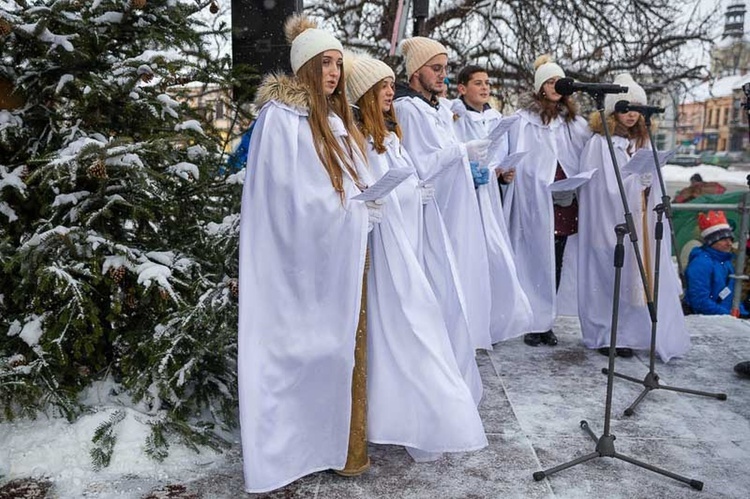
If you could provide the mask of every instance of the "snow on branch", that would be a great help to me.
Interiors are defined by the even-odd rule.
[[[81,191],[72,193],[64,194],[60,194],[56,196],[54,201],[51,206],[54,207],[58,207],[68,205],[68,204],[77,205],[80,200],[88,197],[91,193],[88,191]]]
[[[181,162],[179,163],[168,167],[167,171],[185,180],[197,180],[199,177],[199,169],[195,164],[187,162]]]
[[[200,124],[197,120],[188,120],[175,125],[175,131],[191,130],[196,132],[202,135],[206,135],[205,134]]]
[[[69,52],[74,52],[74,46],[70,43],[69,39],[78,38],[78,35],[55,35],[46,28],[39,30],[39,26],[36,24],[28,24],[26,25],[17,26],[19,30],[37,38],[42,41],[50,44],[50,50],[54,50],[59,46]]]
[[[58,226],[43,232],[35,234],[19,248],[19,251],[26,251],[43,243],[52,236],[65,237],[71,232],[70,228],[62,226]]]
[[[41,337],[43,336],[44,332],[43,324],[48,314],[44,313],[40,315],[32,314],[25,318],[23,326],[16,320],[11,323],[8,332],[8,336],[18,336],[28,345],[32,347],[38,344]]]
[[[64,74],[60,79],[56,87],[55,92],[57,95],[67,83],[74,81],[74,76],[70,74]]]

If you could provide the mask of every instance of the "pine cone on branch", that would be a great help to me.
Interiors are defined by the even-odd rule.
[[[104,179],[108,178],[105,164],[102,160],[98,160],[87,169],[87,174],[92,178],[100,179]]]
[[[210,5],[209,10],[212,14],[216,14],[219,10],[219,7],[217,3],[218,2],[212,1]]]
[[[0,18],[0,37],[4,37],[12,32],[12,25],[6,20],[2,18]]]
[[[110,277],[114,282],[115,284],[119,284],[125,276],[126,271],[124,267],[121,266],[116,268],[110,268],[108,272]]]
[[[130,307],[129,308],[133,309],[137,308],[138,304],[138,302],[135,295],[135,290],[132,288],[130,288],[127,293],[126,297],[124,301],[126,306]]]

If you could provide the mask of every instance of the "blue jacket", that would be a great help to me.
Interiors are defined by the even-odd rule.
[[[735,272],[732,260],[735,253],[719,251],[708,246],[704,245],[694,248],[691,252],[686,270],[687,284],[687,290],[685,294],[685,300],[694,313],[708,315],[730,314],[733,297],[734,279],[729,276]],[[740,315],[747,316],[747,311],[741,302],[740,307]],[[722,292],[725,288],[729,291],[721,298]]]
[[[250,142],[255,123],[254,121],[247,131],[243,134],[240,142],[234,151],[229,156],[225,166],[221,166],[219,173],[222,174],[239,172],[246,167],[249,152]]]

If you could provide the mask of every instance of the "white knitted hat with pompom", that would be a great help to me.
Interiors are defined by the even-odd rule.
[[[395,75],[393,71],[387,64],[364,53],[358,53],[347,51],[344,54],[344,71],[346,78],[346,85],[347,97],[350,103],[355,103],[372,87],[384,79],[389,77],[395,79]]]
[[[627,93],[615,94],[607,94],[604,101],[605,107],[605,115],[608,116],[614,113],[615,104],[622,100],[635,104],[647,105],[647,96],[644,89],[635,81],[629,73],[623,73],[616,76],[613,82],[615,84],[627,87],[628,89]]]
[[[562,68],[552,60],[551,55],[545,54],[537,58],[534,63],[535,72],[534,83],[534,92],[538,93],[545,82],[549,79],[556,76],[560,78],[564,78],[565,74]]]
[[[291,50],[290,59],[293,72],[297,74],[298,70],[308,61],[317,55],[330,50],[337,50],[343,54],[343,46],[330,32],[317,28],[317,24],[312,20],[302,15],[295,15],[287,19],[284,28],[285,35],[287,40],[291,45]]]

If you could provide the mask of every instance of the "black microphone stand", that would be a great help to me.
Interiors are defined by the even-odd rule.
[[[591,95],[596,101],[598,111],[601,117],[606,138],[625,213],[625,223],[616,225],[615,230],[617,239],[614,255],[615,278],[608,361],[604,424],[603,436],[597,438],[585,420],[580,421],[580,426],[596,444],[594,451],[590,453],[549,469],[533,473],[534,480],[539,481],[555,473],[599,457],[609,457],[619,459],[690,485],[693,489],[702,490],[703,482],[682,476],[616,452],[614,444],[615,436],[610,433],[611,407],[613,389],[618,319],[619,315],[619,300],[622,268],[624,260],[624,236],[629,234],[646,292],[648,307],[653,321],[655,321],[655,311],[649,290],[637,240],[637,235],[627,200],[604,110],[604,92],[592,91]]]
[[[657,214],[657,223],[655,229],[655,250],[653,304],[653,309],[649,358],[649,371],[642,380],[615,372],[614,376],[643,385],[644,389],[635,400],[623,413],[627,416],[633,415],[636,407],[651,390],[660,389],[715,398],[719,400],[726,400],[728,396],[724,393],[715,393],[663,385],[659,381],[659,376],[655,371],[655,353],[657,329],[657,320],[661,250],[661,246],[663,235],[663,215],[666,215],[669,225],[673,247],[676,248],[675,241],[670,197],[667,193],[651,129],[651,112],[645,112],[643,115],[651,143],[654,163],[662,194],[661,203],[655,206],[654,210]],[[607,375],[610,371],[605,367],[602,372]]]

